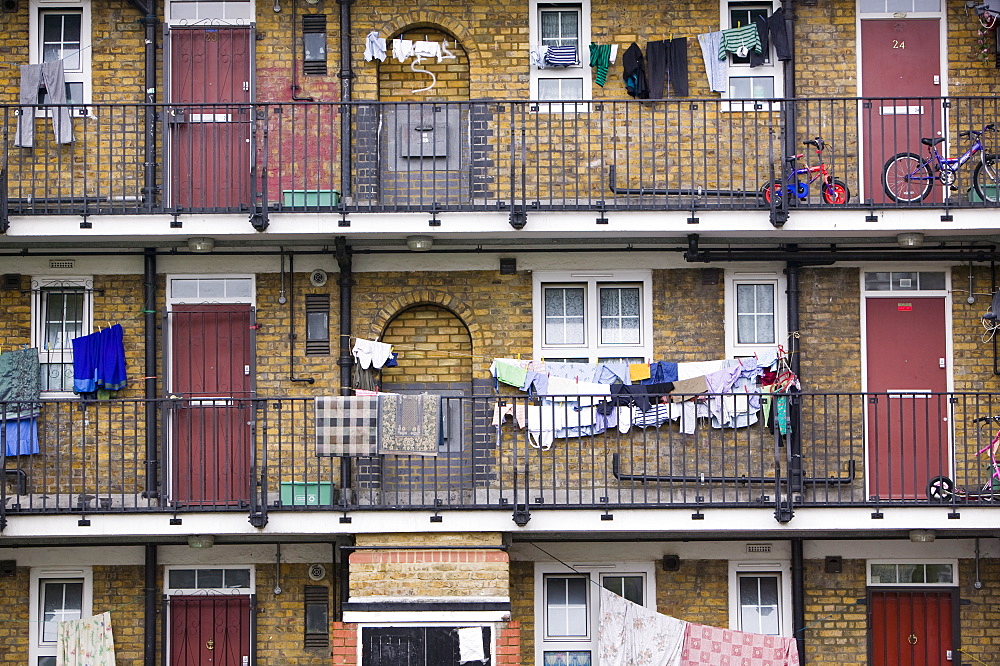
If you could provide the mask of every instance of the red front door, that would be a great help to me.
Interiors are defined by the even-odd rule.
[[[940,101],[935,99],[941,96],[940,74],[941,70],[939,40],[940,21],[936,19],[865,19],[861,22],[862,76],[861,88],[863,100],[862,118],[865,161],[864,170],[865,198],[873,199],[876,203],[891,201],[885,194],[881,181],[882,167],[891,156],[900,152],[912,152],[922,156],[928,151],[920,142],[920,138],[944,136]],[[939,198],[938,191],[931,194]]]
[[[952,593],[948,591],[877,590],[872,592],[870,612],[870,666],[950,666],[958,662],[958,656],[953,651],[952,618]]]
[[[866,298],[867,390],[870,394],[868,409],[868,470],[870,494],[885,499],[911,499],[925,496],[927,480],[949,470],[949,405],[947,392],[945,298],[900,296],[888,298]]]
[[[173,500],[180,504],[245,504],[249,502],[251,453],[252,389],[250,370],[252,344],[250,305],[228,304],[224,305],[178,305],[171,312],[171,393],[176,415],[173,422]]]
[[[171,597],[169,602],[170,616],[170,631],[169,638],[170,666],[250,666],[250,600],[248,595],[225,596]]]
[[[171,149],[169,202],[172,207],[205,211],[246,208],[252,203],[251,176],[251,111],[250,70],[252,55],[252,31],[248,28],[172,28],[170,35],[170,106],[167,119]]]

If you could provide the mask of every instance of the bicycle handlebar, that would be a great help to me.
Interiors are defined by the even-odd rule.
[[[992,420],[993,421],[1000,422],[1000,416],[984,416],[973,419],[973,423],[984,423]]]

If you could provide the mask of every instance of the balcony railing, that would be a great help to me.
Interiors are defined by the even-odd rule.
[[[885,162],[899,153],[930,154],[922,139],[944,138],[940,153],[958,158],[975,140],[963,134],[1000,120],[1000,98],[954,97],[909,99],[831,98],[738,102],[714,99],[564,103],[507,101],[380,103],[264,103],[244,105],[95,105],[72,109],[73,143],[56,143],[50,108],[0,106],[4,135],[1,188],[9,215],[187,213],[249,213],[266,226],[267,215],[278,212],[487,211],[575,210],[606,211],[717,209],[752,210],[770,206],[762,191],[780,180],[775,205],[788,208],[857,207],[975,207],[999,205],[998,184],[992,177],[977,191],[972,179],[984,156],[1000,154],[1000,135],[990,130],[981,136],[986,150],[971,154],[967,163],[907,171],[915,187],[929,182],[926,198],[889,196],[883,174]],[[34,113],[34,146],[16,147],[17,123]],[[824,180],[840,182],[850,193],[846,203],[822,187]],[[792,174],[792,170],[825,165],[826,173]],[[804,141],[823,138],[822,155]]]
[[[314,398],[294,398],[47,401],[27,406],[36,416],[26,416],[25,404],[6,405],[0,437],[5,482],[0,487],[0,517],[25,514],[240,511],[263,524],[269,512],[328,510],[347,512],[386,509],[472,509],[529,512],[549,508],[666,508],[751,507],[773,512],[780,521],[790,520],[796,510],[827,506],[1000,505],[1000,480],[987,449],[999,425],[981,419],[1000,414],[997,396],[984,393],[913,394],[797,393],[768,395],[700,395],[693,401],[654,404],[647,410],[598,409],[578,402],[511,396],[443,398],[441,443],[433,455],[355,455],[346,458],[318,443]]]

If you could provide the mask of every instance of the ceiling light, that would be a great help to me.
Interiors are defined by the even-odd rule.
[[[918,248],[922,246],[924,242],[924,235],[921,233],[915,232],[899,233],[896,238],[898,245],[902,248]]]
[[[189,547],[197,549],[204,549],[214,547],[214,536],[210,535],[190,535],[188,538],[188,543]]]
[[[187,242],[188,248],[192,253],[209,253],[213,251],[215,243],[214,239],[209,237],[197,237],[193,238],[189,238]]]
[[[433,238],[425,235],[415,235],[406,237],[406,245],[411,251],[422,252],[430,250],[433,244]]]
[[[917,543],[927,543],[935,541],[936,534],[933,530],[910,530],[909,535],[909,541]]]

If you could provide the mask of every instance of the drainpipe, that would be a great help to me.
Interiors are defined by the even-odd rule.
[[[354,77],[351,61],[351,6],[355,0],[338,0],[340,11],[340,70],[338,75],[340,80],[340,94],[341,102],[350,102],[352,98],[352,81]],[[350,152],[352,144],[352,107],[345,105],[341,107],[340,149],[341,163],[341,187],[342,199],[352,195]]]
[[[159,190],[156,178],[157,156],[156,150],[157,130],[156,90],[157,36],[159,25],[153,0],[146,0],[145,5],[146,14],[142,20],[145,27],[144,80],[144,96],[146,105],[144,111],[144,182],[142,192],[145,209],[151,213],[156,204],[156,195]]]
[[[786,32],[788,37],[789,47],[792,51],[792,59],[783,62],[782,69],[784,92],[784,98],[791,101],[783,106],[788,108],[783,109],[785,118],[784,135],[784,154],[781,158],[781,165],[785,164],[784,155],[795,155],[797,151],[797,109],[794,101],[797,96],[795,84],[795,41],[794,37],[795,17],[795,3],[790,0],[783,0],[782,5],[784,11]]]
[[[156,285],[156,248],[144,248],[143,310],[144,318],[144,376],[146,463],[146,489],[143,496],[151,498],[158,497],[159,458],[158,453],[158,431],[157,376]]]
[[[156,666],[157,602],[158,598],[157,589],[157,547],[155,543],[145,543],[144,591],[144,643],[143,666]]]
[[[806,662],[805,655],[805,639],[804,634],[805,626],[804,596],[805,598],[803,543],[802,538],[792,538],[791,543],[791,565],[792,607],[793,634],[795,638],[799,654],[799,665],[805,666]]]
[[[787,289],[787,336],[785,341],[791,370],[801,378],[798,330],[800,330],[800,291],[799,284],[801,265],[789,261],[786,265]],[[801,434],[802,430],[800,419],[801,407],[797,402],[792,402],[792,411],[790,416],[794,425],[789,438],[789,493],[800,493],[803,489],[802,450]]]
[[[343,235],[335,238],[335,251],[339,269],[339,357],[341,394],[351,395],[353,358],[350,341],[352,316],[353,268],[352,250]],[[349,456],[341,456],[341,481],[343,490],[342,499],[346,503],[351,485],[351,460]]]

